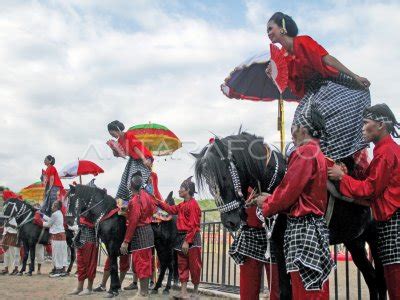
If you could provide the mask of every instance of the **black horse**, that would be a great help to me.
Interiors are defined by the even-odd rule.
[[[168,294],[171,287],[171,282],[173,278],[175,285],[178,281],[177,258],[176,250],[173,249],[177,234],[176,217],[172,217],[172,219],[168,221],[164,221],[157,223],[152,223],[152,227],[154,234],[155,247],[160,264],[160,272],[159,277],[155,286],[152,292],[154,294],[158,293],[158,289],[162,286],[162,284],[166,270],[168,269],[168,277],[166,286],[162,294]],[[171,191],[166,200],[169,205],[175,205],[173,194]]]
[[[68,198],[68,208],[67,217],[70,226],[74,223],[79,224],[79,216],[84,215],[92,222],[96,224],[97,231],[97,235],[106,246],[107,252],[110,259],[110,271],[111,281],[109,293],[114,296],[118,296],[118,290],[121,286],[118,273],[117,257],[120,256],[120,247],[123,241],[126,230],[126,220],[123,216],[116,214],[104,220],[101,219],[111,211],[117,208],[116,201],[114,198],[106,194],[106,191],[95,187],[91,187],[83,185],[71,186]],[[177,273],[173,250],[173,243],[177,232],[175,219],[167,222],[162,222],[158,225],[154,224],[152,225],[155,235],[155,246],[160,260],[161,270],[160,276],[154,290],[157,291],[161,286],[166,269],[169,270],[168,282],[164,292],[168,293],[171,286],[171,281],[173,274],[175,279]],[[172,206],[174,201],[171,194],[167,199]]]
[[[199,154],[192,154],[196,157],[195,171],[198,182],[201,187],[208,186],[215,199],[221,213],[221,221],[226,228],[231,231],[236,231],[247,218],[244,202],[248,195],[249,187],[259,191],[271,193],[283,178],[286,168],[286,163],[281,153],[274,151],[264,144],[263,138],[243,132],[238,134],[215,140],[214,144],[206,146]],[[330,244],[344,243],[352,255],[353,261],[361,272],[369,289],[371,299],[386,299],[386,287],[383,274],[383,267],[377,255],[376,234],[375,224],[372,218],[370,208],[335,199],[331,192],[328,210],[329,218]],[[279,215],[277,219],[272,237],[276,245],[276,255],[279,268],[281,299],[290,299],[291,292],[289,278],[286,272],[283,250],[283,237],[286,226],[286,219],[285,215]],[[366,241],[369,245],[375,264],[375,269],[368,259],[365,247]]]
[[[3,209],[3,214],[7,220],[16,219],[18,234],[18,240],[22,242],[24,249],[24,254],[22,267],[18,274],[21,275],[26,271],[26,267],[29,254],[30,254],[30,262],[28,274],[26,275],[31,276],[34,271],[35,265],[35,248],[37,243],[45,245],[49,244],[50,235],[48,229],[42,228],[33,222],[34,216],[36,209],[29,204],[18,199],[10,199],[5,202]],[[71,256],[70,257],[70,263],[67,272],[70,273],[76,257],[74,248],[72,245],[73,232],[69,230],[66,230],[67,244],[70,249]]]

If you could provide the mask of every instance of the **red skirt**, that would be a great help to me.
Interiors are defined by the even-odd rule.
[[[51,235],[51,240],[58,241],[65,241],[66,239],[66,237],[65,232],[60,232],[62,233],[52,234]]]
[[[17,247],[18,243],[17,234],[7,232],[4,237],[2,241],[2,245],[5,246]]]

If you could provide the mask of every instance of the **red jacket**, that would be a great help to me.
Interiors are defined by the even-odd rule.
[[[338,77],[338,70],[324,64],[322,58],[329,54],[325,49],[309,36],[298,36],[293,38],[293,54],[286,53],[286,49],[282,48],[283,55],[284,55],[288,66],[289,80],[288,84],[292,92],[298,96],[303,97],[305,93],[305,82],[313,78],[318,77],[326,78],[327,77]]]
[[[124,134],[124,136],[118,139],[118,143],[122,146],[124,150],[128,155],[134,159],[140,159],[140,158],[134,150],[135,147],[139,149],[143,154],[146,158],[150,158],[153,159],[153,157],[151,153],[145,146],[142,141],[138,140],[134,134],[129,131]]]
[[[292,217],[298,217],[313,214],[319,216],[323,216],[326,210],[327,204],[327,167],[324,155],[322,153],[318,141],[314,140],[297,148],[291,155],[289,159],[288,169],[282,181],[271,196],[267,197],[263,205],[263,214],[268,217],[278,213],[285,212]]]
[[[139,194],[133,196],[133,197],[129,202],[127,209],[126,222],[127,228],[124,240],[124,242],[129,243],[132,239],[134,235],[136,228],[150,224],[151,224],[152,220],[152,216],[156,211],[156,207],[154,203],[153,197],[143,190],[141,190]]]
[[[181,203],[177,205],[170,206],[165,202],[159,202],[160,207],[164,210],[171,214],[178,215],[177,220],[177,227],[178,231],[182,231],[187,232],[186,238],[185,239],[189,244],[192,243],[196,233],[201,231],[200,230],[201,214],[201,210],[197,202],[193,197],[189,200]]]
[[[340,191],[346,196],[352,198],[362,198],[371,199],[371,206],[374,219],[378,221],[386,221],[391,218],[394,213],[400,208],[400,147],[389,135],[376,144],[373,152],[374,156],[367,170],[367,178],[364,180],[357,180],[345,174],[340,182]]]

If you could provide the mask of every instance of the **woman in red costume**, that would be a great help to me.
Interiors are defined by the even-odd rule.
[[[267,25],[268,36],[273,44],[278,43],[282,45],[282,51],[288,66],[290,90],[301,99],[294,116],[293,125],[307,126],[299,123],[306,118],[300,118],[301,113],[309,118],[312,110],[318,111],[324,119],[325,125],[320,139],[322,152],[335,161],[350,157],[367,146],[362,137],[362,114],[365,108],[370,106],[370,95],[369,90],[370,82],[365,78],[355,74],[334,57],[328,53],[325,49],[309,36],[303,35],[299,37],[296,22],[289,16],[277,11],[270,19]],[[271,74],[271,68],[267,68],[267,74]]]

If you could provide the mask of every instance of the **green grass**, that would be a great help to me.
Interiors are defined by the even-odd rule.
[[[201,200],[197,200],[200,207],[203,212],[207,210],[214,209],[216,209],[215,201],[212,199],[199,199]],[[220,221],[220,213],[217,211],[211,211],[213,212],[208,212],[204,215],[206,216],[205,221],[208,222],[215,222]],[[176,199],[175,197],[175,203],[178,204],[182,202],[184,200],[180,199]],[[203,221],[203,214],[202,216],[202,223]]]

